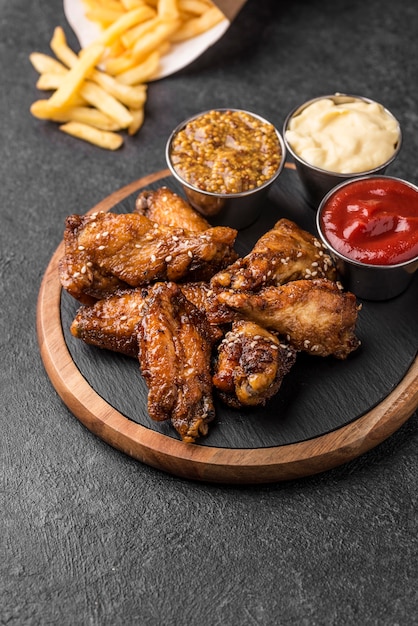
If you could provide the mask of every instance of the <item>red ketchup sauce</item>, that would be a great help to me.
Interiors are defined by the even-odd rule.
[[[326,237],[330,244],[336,251],[349,258],[361,262],[374,265],[392,265],[402,263],[418,256],[418,191],[398,179],[378,177],[358,180],[346,185],[332,194],[322,209],[321,226]]]

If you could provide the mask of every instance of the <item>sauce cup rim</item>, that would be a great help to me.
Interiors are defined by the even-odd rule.
[[[323,174],[338,177],[344,179],[350,179],[354,176],[363,176],[368,174],[372,174],[388,167],[396,158],[401,148],[403,139],[402,134],[402,130],[399,121],[393,113],[379,102],[368,97],[338,92],[334,94],[328,94],[310,99],[292,109],[286,117],[283,126],[283,139],[287,150],[291,155],[295,161],[306,167]],[[321,168],[308,162],[295,153],[286,138],[286,132],[291,119],[315,102],[325,99],[335,100],[336,98],[348,99],[349,102],[357,100],[382,106],[384,111],[396,122],[398,129],[398,140],[393,154],[389,159],[374,168],[352,173],[346,172],[342,173],[327,169]]]
[[[360,268],[367,268],[379,271],[401,268],[418,262],[418,255],[399,263],[395,264],[375,264],[363,262],[351,258],[337,250],[334,247],[329,241],[322,229],[321,222],[322,213],[327,202],[330,198],[341,189],[354,183],[361,182],[365,180],[378,180],[382,179],[395,181],[406,185],[412,188],[418,193],[418,185],[404,179],[398,177],[381,174],[372,174],[367,176],[361,176],[342,182],[331,189],[323,198],[318,208],[316,215],[316,225],[319,236],[324,244],[331,253],[343,261]]]
[[[223,107],[209,109],[193,115],[179,123],[170,134],[166,143],[165,152],[166,162],[171,173],[182,185],[195,192],[211,197],[226,199],[240,198],[253,195],[269,187],[278,177],[283,170],[286,158],[286,145],[281,134],[274,124],[260,115],[245,109],[230,107]],[[252,189],[246,191],[234,193],[224,193],[207,191],[193,185],[181,177],[175,169],[171,160],[171,145],[174,138],[188,123],[204,115],[214,111],[226,112],[230,111],[247,113],[249,115],[263,122],[272,126],[278,139],[281,152],[281,158],[279,166],[273,175],[261,185]]]

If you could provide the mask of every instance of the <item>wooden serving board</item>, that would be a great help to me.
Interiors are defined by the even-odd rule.
[[[418,407],[418,322],[418,279],[414,280],[409,289],[396,299],[382,303],[363,302],[357,330],[363,346],[345,361],[301,355],[293,369],[286,377],[278,394],[265,407],[234,411],[217,403],[217,417],[207,437],[195,444],[183,444],[168,423],[152,423],[146,411],[146,388],[136,360],[88,346],[70,335],[69,326],[79,305],[69,295],[62,291],[58,275],[58,263],[64,252],[63,241],[58,247],[45,272],[38,297],[37,328],[40,350],[44,365],[54,387],[68,408],[90,431],[115,448],[146,464],[184,478],[223,483],[259,483],[287,480],[323,472],[353,459],[379,444],[399,428]],[[282,216],[291,219],[313,233],[315,212],[307,205],[292,166],[288,163],[255,224],[238,234],[237,251],[244,255],[259,237]],[[167,169],[134,182],[110,195],[90,210],[122,212],[132,210],[138,190],[168,185],[181,194]]]

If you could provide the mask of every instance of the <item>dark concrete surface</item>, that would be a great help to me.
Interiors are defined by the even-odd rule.
[[[142,132],[117,153],[105,152],[61,134],[55,126],[30,117],[29,106],[39,95],[35,87],[36,75],[27,58],[31,51],[47,51],[54,27],[62,24],[71,42],[75,44],[59,1],[0,0],[1,116],[0,288],[1,302],[1,366],[0,622],[9,625],[243,625],[409,625],[418,623],[417,453],[418,414],[385,442],[362,457],[328,473],[285,484],[251,487],[214,486],[181,480],[141,464],[116,451],[87,431],[60,401],[45,372],[39,355],[35,325],[37,296],[43,273],[62,236],[65,215],[87,210],[118,187],[165,167],[163,147],[170,130],[187,115],[216,106],[249,107],[280,126],[288,110],[305,99],[337,90],[361,94],[379,100],[397,115],[403,127],[404,145],[391,173],[417,183],[418,123],[418,10],[415,0],[388,1],[294,0],[286,5],[273,0],[250,0],[224,38],[189,68],[150,86],[146,120]]]

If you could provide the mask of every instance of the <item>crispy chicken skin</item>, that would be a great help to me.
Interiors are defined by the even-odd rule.
[[[72,335],[88,344],[136,357],[138,354],[137,327],[141,319],[142,310],[146,297],[153,290],[153,285],[135,289],[119,289],[113,294],[95,302],[91,305],[83,305],[78,310],[70,328]],[[209,323],[209,330],[213,343],[221,340],[225,333],[224,327],[238,316],[226,306],[219,305],[216,296],[216,290],[211,289],[206,282],[180,284],[179,287],[183,294],[207,319]]]
[[[180,285],[180,288],[187,299],[195,305],[201,312],[205,314],[210,324],[214,326],[229,324],[238,317],[229,307],[221,304],[216,296],[223,290],[216,288],[212,288],[207,282],[187,282]]]
[[[212,343],[207,320],[196,307],[186,299],[176,284],[169,282],[156,284],[147,296],[142,312],[141,321],[138,326],[139,354],[140,367],[148,387],[148,411],[151,418],[158,421],[169,419],[183,441],[192,444],[199,436],[207,434],[209,424],[215,416],[212,393],[211,366],[211,355]]]
[[[279,285],[292,281],[302,279],[327,278],[331,280],[336,280],[336,273],[330,257],[325,251],[321,242],[310,233],[301,229],[293,221],[282,219],[276,223],[274,227],[260,238],[248,255],[239,259],[232,265],[216,274],[211,280],[212,285],[232,289],[238,291],[256,291],[268,285]]]
[[[146,190],[141,192],[136,199],[135,211],[146,216],[150,220],[159,224],[177,228],[182,228],[191,232],[201,232],[210,228],[211,226],[204,217],[194,210],[188,202],[173,191],[166,187],[162,187],[156,190]]]
[[[119,289],[112,294],[99,300],[95,300],[92,305],[83,305],[78,310],[70,328],[72,335],[88,344],[136,357],[138,353],[137,338],[136,334],[146,296],[153,290],[153,284],[147,287],[132,289]],[[178,285],[184,296],[205,315],[209,323],[209,329],[213,342],[221,340],[225,333],[224,327],[238,317],[229,307],[220,305],[216,297],[217,290],[212,289],[208,283],[198,282],[196,283],[186,283]]]
[[[79,308],[71,325],[70,330],[73,336],[82,340],[87,344],[125,354],[134,357],[138,357],[138,343],[137,328],[141,318],[141,313],[147,294],[147,288],[140,289],[118,290],[113,294],[96,302],[90,306],[83,306]]]
[[[282,286],[269,286],[257,293],[223,291],[217,296],[221,304],[226,305],[246,319],[257,323],[284,336],[291,345],[297,350],[320,356],[332,355],[343,360],[360,345],[354,332],[358,314],[358,308],[355,296],[351,293],[341,291],[335,283],[326,279],[292,281]]]
[[[73,215],[67,218],[64,236],[65,254],[58,267],[62,286],[75,298],[85,304],[91,304],[93,299],[99,299],[112,293],[118,288],[142,286],[156,281],[207,280],[217,271],[231,263],[237,256],[233,248],[237,231],[227,227],[215,227],[199,233],[157,225],[144,216],[136,213],[118,214],[101,212],[84,216]]]
[[[323,357],[331,355],[343,360],[360,345],[355,330],[359,308],[353,294],[343,292],[336,282],[336,272],[326,251],[315,237],[288,220],[282,219],[256,243],[251,252],[239,260],[233,246],[238,232],[229,227],[213,227],[174,191],[164,188],[139,193],[134,213],[122,214],[99,212],[83,216],[72,215],[67,218],[64,239],[65,252],[58,266],[62,287],[81,304],[71,325],[71,334],[86,343],[137,358],[148,389],[147,411],[153,420],[170,422],[184,443],[192,443],[206,434],[214,415],[213,390],[229,407],[262,406],[279,390],[284,377],[291,370],[299,350]]]
[[[290,370],[296,359],[296,351],[290,346],[286,345],[274,334],[255,323],[242,320],[234,323],[219,346],[215,364],[213,383],[218,392],[221,399],[229,406],[236,408],[247,406],[263,405],[274,395],[278,392],[284,377]]]

